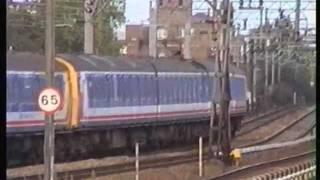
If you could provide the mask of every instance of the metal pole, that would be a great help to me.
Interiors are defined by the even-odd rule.
[[[268,20],[268,8],[266,8],[265,11],[265,23],[267,26]]]
[[[211,99],[211,109],[210,120],[209,137],[209,154],[210,156],[213,155],[213,151],[212,147],[213,143],[213,132],[214,120],[216,113],[216,109],[214,99],[215,92],[217,82],[216,84],[215,77],[213,77],[212,80],[212,89],[211,94],[212,92]],[[220,54],[219,45],[218,46],[215,55],[214,63],[215,67],[214,68],[216,73],[218,70],[218,63],[217,65],[219,58]],[[216,22],[214,20],[216,13],[216,7],[214,6],[212,6],[213,15],[212,18],[213,21],[212,28],[213,31],[216,31],[215,26],[214,28]],[[211,79],[210,74],[209,76],[209,82]],[[218,43],[220,42],[216,41],[214,42]]]
[[[202,156],[203,144],[202,146],[203,140],[202,142],[202,137],[199,137],[199,176],[202,177],[203,175],[203,169]]]
[[[139,143],[135,143],[135,153],[136,159],[135,157],[136,162],[135,160],[135,165],[136,171],[135,180],[139,180]]]
[[[294,105],[296,105],[296,97],[297,83],[297,72],[298,64],[296,62],[295,66],[294,77],[295,80],[294,83]]]
[[[253,92],[253,97],[252,101],[253,107],[255,110],[256,102],[256,79],[257,81],[256,74],[257,76],[256,71],[256,61],[257,51],[256,53],[257,47],[256,49],[257,45],[256,40],[253,40],[254,45],[253,60],[253,90],[252,94]]]
[[[267,67],[269,67],[268,63],[269,65],[269,52],[268,48],[270,44],[270,40],[268,38],[267,41],[266,46],[265,61],[265,89],[267,92],[268,86],[268,82],[269,68]]]
[[[187,21],[185,25],[185,35],[184,52],[184,59],[190,59],[192,58],[191,51],[191,26],[192,10],[192,0],[190,0],[189,3],[188,8]]]
[[[222,78],[221,76],[217,76],[218,85],[220,97],[220,104],[219,108],[220,112],[219,113],[220,117],[218,121],[218,132],[217,147],[217,152],[220,152],[221,150],[222,132],[222,122],[221,118],[222,110],[221,103],[222,85]],[[219,34],[220,38],[219,39],[219,54],[216,66],[218,70],[218,73],[219,75],[223,73],[222,72],[221,61],[222,61],[224,56],[223,43],[223,34],[225,26],[222,23],[221,26]]]
[[[296,0],[296,9],[295,26],[295,32],[296,30],[295,36],[295,40],[297,44],[299,40],[300,21],[300,12],[301,0]],[[295,67],[295,72],[294,76],[295,80],[294,93],[294,104],[296,104],[296,92],[297,86],[296,87],[297,82],[296,84],[297,76],[296,78],[297,65],[297,61]],[[295,47],[296,51],[295,53],[297,53],[298,49],[296,48]]]
[[[159,13],[158,8],[159,8],[158,5],[158,0],[155,0],[156,3],[155,8],[155,16],[154,20],[155,20],[154,24],[155,32],[155,38],[154,36],[155,40],[154,53],[155,53],[154,55],[155,61],[158,57],[158,38],[157,34],[158,28],[158,11]]]
[[[272,70],[271,74],[272,72],[271,76],[272,74],[271,81],[271,86],[274,87],[275,79],[275,58],[274,60],[275,56],[274,58],[275,55],[273,51],[272,53],[272,57],[271,61],[272,65]]]
[[[221,107],[220,123],[222,124],[222,145],[221,147],[223,155],[224,160],[227,162],[230,151],[230,141],[231,137],[230,124],[228,116],[229,112],[230,95],[229,78],[229,50],[230,30],[229,32],[230,27],[231,9],[232,5],[230,1],[225,1],[228,2],[227,7],[228,8],[227,21],[225,25],[226,26],[226,30],[224,33],[224,44],[223,48],[225,52],[223,57],[224,63],[223,88],[220,101],[221,103],[220,107]]]
[[[54,25],[55,9],[54,4],[55,6],[55,1],[53,0],[47,0],[46,7],[46,24],[45,37],[46,35],[45,44],[46,67],[46,73],[47,87],[51,87],[54,85],[53,78],[54,69],[55,47],[55,29]],[[44,179],[47,180],[53,180],[54,178],[54,132],[54,115],[46,115],[45,120],[46,125],[45,123],[44,156],[44,166],[45,164]]]
[[[295,32],[295,37],[296,41],[297,41],[299,37],[300,21],[300,12],[301,0],[296,0],[296,7],[295,22],[295,30],[296,34]]]
[[[93,54],[94,44],[94,29],[92,20],[92,16],[89,12],[88,13],[86,8],[84,8],[84,21],[85,19],[84,26],[84,53],[87,54]],[[88,0],[85,0],[84,3],[84,7],[88,6],[86,5]]]
[[[154,60],[156,59],[158,55],[157,48],[157,36],[158,18],[158,0],[151,0],[150,3],[150,14],[151,16],[150,21],[149,38],[149,55],[154,58]],[[154,6],[153,4],[154,1]]]
[[[253,111],[254,102],[253,104],[254,95],[253,93],[254,85],[254,65],[253,61],[254,53],[254,41],[251,39],[250,38],[249,45],[249,59],[248,72],[250,76],[249,75],[250,83],[250,102],[251,100],[250,109],[252,113]]]
[[[279,55],[277,59],[278,59],[278,83],[280,83],[281,79],[281,61],[280,63],[281,59]]]
[[[230,52],[230,32],[231,10],[232,4],[230,1],[228,4],[227,27],[226,28],[226,44],[225,49],[226,47],[225,60],[224,58],[225,64],[225,82],[224,88],[225,86],[224,92],[227,96],[228,97],[226,100],[227,105],[226,107],[227,109],[225,110],[228,124],[228,144],[231,140],[231,124],[229,116],[230,92],[229,83],[230,85],[229,78],[229,70]]]

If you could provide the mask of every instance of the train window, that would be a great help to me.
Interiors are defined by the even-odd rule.
[[[112,76],[110,75],[105,76],[103,75],[90,75],[87,78],[89,84],[90,82],[91,86],[88,86],[89,107],[96,108],[102,108],[109,107],[112,105],[113,101],[113,93],[114,95]]]
[[[231,83],[230,87],[231,91],[231,96],[233,100],[244,100],[246,99],[245,86],[245,82],[243,78],[231,78]]]
[[[133,104],[134,106],[138,106],[142,103],[140,103],[141,98],[140,94],[141,88],[139,88],[139,76],[137,75],[132,75],[132,78],[133,82],[132,80],[134,94],[133,99]]]
[[[179,81],[179,77],[177,76],[172,76],[170,80],[170,83],[172,87],[171,95],[171,99],[170,104],[177,104],[179,103],[178,99],[179,91],[180,87],[178,83]]]
[[[128,89],[131,89],[129,88],[130,86],[130,78],[129,80],[128,75],[123,75],[122,78],[122,85],[121,87],[123,91],[123,106],[128,106],[130,102],[130,92],[128,92]]]
[[[139,88],[140,90],[140,105],[143,106],[148,105],[149,103],[149,89],[148,91],[149,87],[148,88],[149,81],[149,77],[146,75],[141,75],[140,78],[138,87],[141,87]]]
[[[124,75],[117,75],[117,82],[118,98],[119,98],[118,101],[118,106],[124,106],[125,102],[126,93],[125,91],[126,89],[125,84],[125,80]]]
[[[187,100],[186,103],[190,103],[191,102],[191,98],[190,95],[192,91],[191,90],[190,81],[189,77],[184,77],[186,90],[185,93],[186,93],[184,98]]]
[[[169,86],[167,94],[168,98],[168,104],[174,104],[178,103],[176,101],[176,95],[177,95],[176,91],[179,90],[176,88],[178,88],[175,82],[176,82],[176,77],[174,76],[169,76],[167,82],[168,80],[168,88]]]
[[[179,102],[182,103],[188,103],[187,94],[188,89],[187,84],[188,86],[187,82],[187,78],[183,76],[180,76],[179,78],[180,84],[179,86],[181,87],[180,90]]]
[[[175,101],[178,105],[179,104],[183,103],[183,98],[180,97],[183,97],[183,89],[184,91],[183,82],[183,77],[181,76],[177,76],[176,79],[175,83],[177,87],[176,95],[175,97]]]
[[[164,89],[163,94],[163,100],[164,98],[163,104],[168,104],[169,102],[170,88],[173,88],[171,87],[170,87],[168,83],[169,83],[169,77],[165,77],[164,76],[163,81],[164,86],[162,88]]]
[[[189,77],[185,77],[183,78],[184,80],[184,85],[185,89],[184,94],[184,103],[190,103],[191,101],[190,95],[191,93],[191,89],[190,84]]]
[[[157,88],[156,80],[154,76],[150,76],[148,88],[149,88],[150,99],[150,103],[153,105],[157,104],[157,97],[158,99],[157,95],[158,96],[157,92],[158,92],[156,88]]]
[[[187,93],[186,94],[187,90],[187,87],[186,80],[184,76],[180,76],[179,79],[179,83],[180,89],[178,99],[180,100],[177,100],[181,103],[186,103],[187,101],[186,97]]]
[[[30,73],[31,74],[8,74],[7,77],[7,112],[26,112],[39,111],[37,103],[35,100],[40,92],[44,87],[45,85],[45,81],[44,76]],[[55,78],[56,82],[57,89],[62,92],[63,92],[64,83],[62,74],[59,78],[60,79]]]
[[[160,104],[167,104],[167,97],[166,95],[168,90],[167,81],[166,83],[167,78],[162,76],[160,77],[159,78],[159,86],[160,100]]]
[[[200,99],[200,95],[199,97],[200,93],[199,89],[200,87],[199,80],[198,76],[196,76],[194,77],[195,85],[195,102],[197,103],[201,102]]]
[[[146,95],[147,97],[146,92],[145,86],[146,80],[147,80],[145,75],[139,75],[137,76],[138,78],[138,85],[137,85],[139,92],[139,97],[138,102],[139,100],[139,106],[141,106],[145,104],[146,102]]]

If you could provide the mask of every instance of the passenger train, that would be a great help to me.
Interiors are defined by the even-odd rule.
[[[55,60],[55,74],[54,78],[55,86],[63,97],[64,105],[55,114],[55,123],[57,136],[56,143],[56,151],[62,155],[57,158],[63,160],[72,153],[76,156],[100,149],[102,151],[113,148],[128,147],[136,137],[147,139],[153,137],[152,141],[174,139],[176,135],[170,135],[170,127],[178,128],[182,125],[192,124],[185,134],[197,129],[195,123],[205,123],[197,131],[207,131],[208,122],[210,115],[211,101],[219,102],[220,94],[215,70],[215,64],[210,61],[197,62],[174,59],[162,59],[119,57],[105,57],[81,54],[58,54]],[[7,157],[17,164],[22,163],[13,161],[28,155],[28,162],[37,162],[42,153],[44,123],[44,114],[37,105],[37,97],[42,89],[45,88],[45,56],[26,52],[12,52],[7,54],[7,116],[6,120],[7,134]],[[244,72],[230,64],[230,84],[231,94],[230,113],[233,133],[240,128],[241,121],[247,110],[247,84]],[[158,127],[169,127],[162,130],[165,137],[159,137],[161,133]],[[220,110],[218,105],[217,112]]]

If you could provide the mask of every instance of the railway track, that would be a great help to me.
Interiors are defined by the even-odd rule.
[[[258,118],[250,119],[247,120],[242,122],[242,126],[243,126],[239,132],[237,133],[237,137],[242,136],[244,136],[258,128],[269,124],[285,116],[286,115],[299,109],[299,107],[295,106],[288,106],[290,107],[285,107],[277,110],[273,112],[267,113],[260,116]]]
[[[218,176],[210,178],[205,179],[207,180],[238,179],[252,179],[252,177],[259,175],[264,174],[269,171],[270,172],[275,170],[275,169],[279,170],[280,169],[289,168],[295,165],[300,164],[304,164],[309,162],[313,163],[315,160],[315,156],[316,152],[317,151],[313,150],[311,151],[296,155],[283,158],[278,160],[268,161],[248,166],[231,171],[228,172]]]
[[[125,172],[134,171],[135,165],[133,160],[129,162],[121,163],[114,165],[110,165],[80,169],[72,170],[57,172],[56,179],[83,179],[96,177],[108,175],[112,174],[116,174]],[[140,170],[155,168],[166,167],[174,165],[187,163],[194,162],[198,160],[198,152],[188,152],[178,156],[163,158],[156,158],[141,160],[140,163]],[[17,180],[23,179],[28,180],[42,179],[43,177],[42,173],[38,173],[40,174],[28,175],[8,177],[8,179]],[[273,114],[281,113],[283,111],[288,112],[285,108],[280,111],[278,109],[276,113],[271,113],[268,116],[275,117]],[[204,151],[204,161],[209,159],[208,153]],[[266,118],[268,115],[265,115],[259,118]],[[249,124],[255,120],[250,120],[251,122]],[[255,119],[258,120],[260,119]]]
[[[286,126],[282,129],[279,132],[275,137],[270,139],[270,140],[267,142],[271,144],[274,143],[279,143],[292,140],[298,139],[299,137],[303,137],[309,134],[313,128],[314,126],[315,128],[316,122],[315,112],[314,110],[309,113],[293,122]]]
[[[297,127],[301,127],[301,124],[302,124],[307,121],[312,114],[314,114],[315,110],[316,109],[312,108],[302,115],[292,120],[292,118],[290,115],[286,117],[282,117],[272,121],[272,123],[265,124],[265,126],[259,126],[261,127],[255,129],[248,133],[240,135],[236,137],[233,143],[233,147],[238,148],[243,148],[251,146],[261,145],[262,144],[287,141],[296,139],[296,138],[300,136],[295,136],[291,137],[287,134],[293,134],[291,130],[291,132],[288,130],[293,129],[293,130]],[[308,134],[310,132],[310,128],[307,128],[307,130],[302,132],[298,135]]]

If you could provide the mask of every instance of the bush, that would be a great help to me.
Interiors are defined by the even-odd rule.
[[[274,103],[278,105],[285,105],[293,102],[293,89],[289,84],[285,83],[281,83],[277,85],[276,85],[271,94],[271,98]]]

